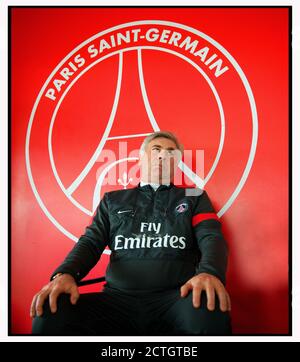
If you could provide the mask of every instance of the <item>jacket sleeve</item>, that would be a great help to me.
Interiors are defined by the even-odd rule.
[[[97,208],[91,225],[87,226],[84,234],[79,239],[73,248],[66,257],[62,264],[54,271],[50,279],[52,279],[55,274],[59,273],[67,273],[72,275],[76,281],[78,281],[88,274],[89,271],[95,266],[108,243],[110,225],[109,220],[108,209],[107,194],[105,194]]]
[[[206,192],[204,191],[198,198],[193,214],[192,223],[197,243],[201,253],[201,258],[196,271],[197,274],[204,273],[212,274],[221,280],[224,285],[226,281],[226,275],[228,252],[228,247],[221,230],[221,224]]]

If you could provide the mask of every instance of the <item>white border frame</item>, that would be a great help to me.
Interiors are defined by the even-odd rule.
[[[128,342],[133,341],[133,337],[55,337],[7,336],[7,329],[8,323],[7,312],[8,291],[7,278],[8,265],[7,248],[7,170],[7,156],[8,104],[7,91],[8,87],[7,62],[8,47],[7,40],[8,20],[7,15],[9,6],[64,6],[119,6],[123,5],[138,6],[146,5],[153,6],[240,6],[293,6],[293,51],[292,55],[293,69],[293,78],[292,82],[293,94],[292,116],[293,118],[292,129],[293,134],[292,139],[293,148],[292,153],[293,178],[293,211],[292,244],[293,258],[292,262],[293,288],[293,336],[282,337],[278,336],[224,337],[136,337],[135,342],[144,341],[174,342],[179,341],[197,342],[206,341],[226,341],[230,342],[243,341],[300,341],[300,264],[296,257],[300,254],[300,232],[299,223],[295,222],[300,216],[300,193],[296,185],[300,185],[300,124],[299,103],[296,102],[296,98],[299,93],[300,77],[299,69],[300,61],[300,4],[299,0],[263,1],[251,0],[251,2],[242,0],[222,1],[184,1],[169,0],[162,2],[157,0],[147,1],[143,0],[130,2],[119,0],[101,1],[86,1],[80,0],[66,1],[40,1],[2,0],[0,4],[0,53],[1,57],[0,70],[0,159],[1,172],[0,191],[1,208],[5,209],[0,214],[0,230],[1,234],[0,253],[0,341],[74,341],[93,341],[97,342],[116,341]]]

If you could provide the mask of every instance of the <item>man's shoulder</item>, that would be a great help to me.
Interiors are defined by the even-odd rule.
[[[187,197],[195,197],[200,196],[207,195],[207,193],[205,190],[198,187],[197,187],[179,186],[177,185],[173,187],[173,189],[176,193],[180,193],[185,195]]]

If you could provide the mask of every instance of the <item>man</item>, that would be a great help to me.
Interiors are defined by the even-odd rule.
[[[86,230],[65,260],[54,272],[49,283],[32,299],[31,316],[33,320],[33,334],[46,335],[226,335],[231,333],[230,320],[230,298],[224,286],[227,261],[227,247],[221,231],[221,225],[205,191],[194,195],[187,195],[187,189],[174,186],[173,182],[175,166],[179,163],[182,150],[177,138],[171,132],[156,132],[146,137],[142,145],[139,163],[141,171],[141,182],[136,188],[105,193],[97,209],[91,225]],[[81,294],[80,298],[76,282],[83,278],[98,261],[106,245],[112,250],[106,274],[106,283],[102,292]]]

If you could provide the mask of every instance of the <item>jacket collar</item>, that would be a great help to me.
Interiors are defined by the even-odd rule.
[[[144,191],[152,191],[150,192],[154,191],[151,185],[149,184],[148,184],[141,186],[141,183],[139,183],[137,187],[139,190]],[[156,191],[158,191],[170,189],[175,185],[172,182],[168,185],[160,185]]]

